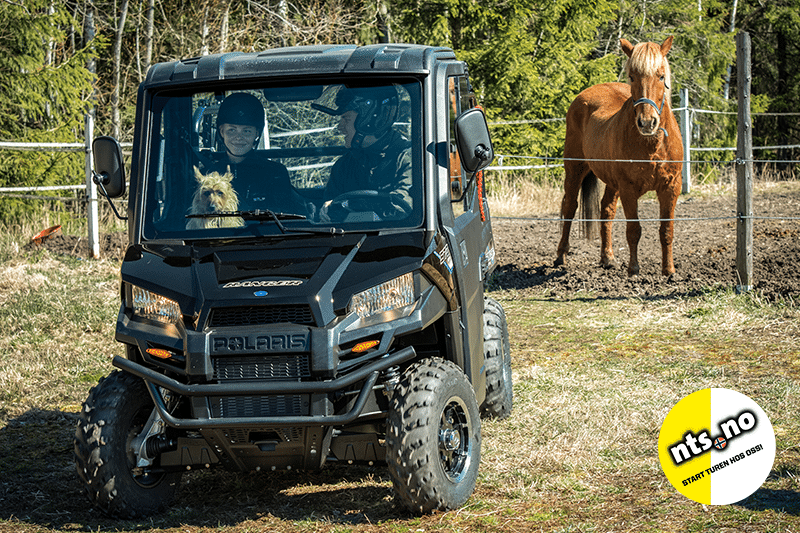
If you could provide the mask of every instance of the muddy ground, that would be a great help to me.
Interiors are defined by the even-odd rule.
[[[693,295],[712,287],[736,288],[739,284],[736,267],[737,230],[736,197],[729,195],[705,197],[681,197],[677,207],[674,240],[675,275],[668,277],[661,275],[661,247],[659,241],[659,221],[643,222],[639,250],[640,274],[632,278],[627,275],[629,251],[625,237],[625,221],[613,223],[613,239],[617,268],[606,270],[600,267],[600,240],[588,241],[580,236],[577,224],[573,225],[570,243],[571,248],[566,267],[553,267],[561,231],[561,223],[534,219],[497,219],[494,223],[499,268],[495,279],[501,289],[546,290],[554,297],[571,297],[584,290],[608,298]],[[791,220],[800,216],[800,188],[794,184],[781,184],[756,193],[753,198],[753,291],[765,300],[794,302],[800,291],[800,220]],[[644,200],[639,203],[640,219],[658,219],[657,200]],[[541,216],[557,218],[556,212]],[[616,217],[624,218],[620,207]]]
[[[494,281],[496,287],[504,289],[546,291],[553,297],[571,297],[583,291],[610,298],[693,295],[712,287],[734,288],[739,285],[736,267],[736,198],[731,193],[681,197],[676,212],[674,247],[676,274],[668,278],[661,275],[661,249],[658,236],[659,222],[642,222],[642,236],[639,244],[640,274],[632,278],[627,275],[628,249],[625,237],[625,221],[614,222],[613,237],[617,268],[606,270],[599,266],[599,240],[588,241],[580,237],[577,223],[572,227],[571,250],[566,267],[553,267],[561,226],[556,212],[545,213],[535,218],[495,218],[493,225],[497,250],[498,266]],[[786,182],[758,189],[753,199],[753,291],[767,301],[793,301],[800,292],[800,220],[791,220],[800,217],[800,183]],[[57,234],[42,244],[52,251],[84,257],[89,255],[87,238]],[[124,234],[101,235],[101,255],[122,259],[126,243]],[[653,198],[640,201],[640,219],[658,219],[658,203]],[[620,220],[624,217],[621,207],[616,214]]]

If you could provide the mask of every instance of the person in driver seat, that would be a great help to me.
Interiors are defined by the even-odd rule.
[[[398,91],[392,86],[362,88],[341,88],[336,97],[336,109],[324,108],[325,112],[340,116],[338,131],[345,136],[345,146],[349,150],[338,159],[332,167],[329,180],[326,186],[320,211],[320,221],[343,220],[349,211],[373,211],[380,220],[397,220],[410,216],[413,206],[410,190],[412,185],[412,165],[410,141],[393,128],[399,109]],[[351,191],[376,191],[375,197],[359,196],[339,201],[337,197]]]

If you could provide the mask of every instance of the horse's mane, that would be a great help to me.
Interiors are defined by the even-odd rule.
[[[648,42],[640,43],[635,46],[630,58],[626,61],[625,68],[625,72],[629,79],[631,71],[636,72],[643,76],[649,77],[655,75],[659,68],[663,65],[665,73],[665,84],[668,90],[671,86],[671,71],[669,63],[667,59],[661,52],[661,48],[656,43]]]

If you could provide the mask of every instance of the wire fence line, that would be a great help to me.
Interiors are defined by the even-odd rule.
[[[497,163],[486,168],[487,171],[508,171],[541,170],[560,168],[564,161],[575,160],[561,157],[513,155],[507,154],[495,154]],[[682,91],[681,98],[686,104],[671,109],[678,115],[682,133],[691,132],[692,115],[699,114],[737,115],[739,111],[723,111],[695,108],[688,106],[688,91]],[[748,162],[763,164],[771,163],[778,164],[794,164],[799,160],[751,159],[746,160],[738,159],[695,160],[688,154],[686,160],[676,161],[659,161],[667,163],[706,164],[742,164]],[[536,124],[543,123],[564,122],[566,117],[505,121],[488,121],[489,126]],[[737,147],[692,147],[686,142],[684,151],[688,153],[695,152],[737,152]],[[689,192],[691,188],[691,172],[688,166],[682,170],[683,192]],[[800,145],[782,145],[780,146],[753,146],[752,150],[799,149]],[[750,113],[751,117],[766,116],[800,116],[798,112],[775,113],[769,112]],[[505,164],[506,159],[527,159],[543,161],[543,164]],[[638,163],[650,163],[650,160],[612,160],[592,159],[592,161]]]
[[[505,154],[495,154],[498,164],[488,166],[485,170],[493,171],[530,170],[560,168],[563,161],[584,161],[642,163],[652,163],[652,160],[616,159],[583,159],[543,156],[536,156]],[[65,190],[86,190],[87,185],[0,187],[0,194],[5,197],[50,200],[90,201],[88,199],[48,196],[26,195],[20,193]],[[89,152],[88,142],[58,143],[33,143],[0,141],[0,150],[26,151]],[[712,164],[741,164],[745,162],[793,164],[799,160],[775,160],[753,159],[745,161],[740,159],[726,160],[695,160],[688,158],[680,161],[664,160],[659,162],[665,163]],[[539,123],[564,122],[566,117],[557,117],[542,119],[499,121],[490,121],[488,125],[517,125]],[[736,112],[719,111],[685,107],[672,108],[674,112],[688,110],[694,113],[735,114]],[[737,151],[736,147],[690,147],[691,152]],[[526,165],[504,165],[505,159],[516,159],[544,161],[544,164]],[[780,146],[753,146],[753,150],[798,149],[800,145],[782,145]],[[752,113],[753,116],[800,116],[800,113]],[[289,132],[275,135],[285,136],[295,133]],[[131,142],[122,144],[130,146]]]
[[[53,201],[76,201],[87,205],[91,241],[94,257],[98,257],[99,252],[97,231],[98,225],[98,201],[96,188],[92,180],[92,171],[93,167],[91,142],[94,135],[94,121],[90,114],[86,116],[85,142],[59,143],[29,143],[0,141],[0,150],[33,151],[47,151],[84,153],[85,163],[85,183],[77,185],[10,187],[0,187],[0,197],[4,197]],[[488,171],[543,169],[549,169],[561,167],[564,161],[591,161],[637,163],[653,163],[652,160],[616,159],[583,159],[556,157],[496,154],[498,164],[487,167]],[[688,171],[692,163],[733,164],[742,165],[752,163],[782,163],[793,164],[799,162],[794,160],[764,160],[736,158],[732,160],[704,161],[691,159],[691,152],[734,151],[738,149],[730,147],[691,147],[686,139],[690,139],[692,135],[685,133],[684,151],[687,155],[686,160],[676,161],[659,161],[665,163],[684,163],[684,192],[689,192],[690,177]],[[690,132],[691,122],[689,117],[695,113],[736,114],[731,112],[708,110],[692,108],[688,105],[688,91],[681,94],[683,107],[673,109],[674,112],[681,112],[682,131]],[[501,121],[489,122],[489,126],[517,125],[535,123],[553,123],[566,121],[564,116],[546,119]],[[82,196],[73,197],[33,194],[53,191],[86,191]],[[504,165],[506,159],[541,160],[546,164],[522,165]],[[755,150],[800,149],[800,144],[788,146],[774,146],[750,147]],[[754,113],[750,116],[798,116],[800,113]],[[767,218],[734,216],[729,219],[746,220]],[[559,218],[541,218],[534,220],[565,222]],[[637,219],[641,222],[658,222],[664,219]],[[781,219],[793,220],[797,217],[781,217]],[[582,222],[584,219],[572,219],[573,222]],[[620,223],[634,220],[619,219]],[[280,135],[296,134],[298,132],[289,132]],[[673,221],[691,220],[678,218]],[[703,218],[698,220],[712,220],[712,218]]]
[[[528,159],[546,161],[580,161],[638,163],[657,163],[720,164],[742,164],[747,162],[758,163],[769,163],[792,164],[800,162],[800,160],[748,159],[735,158],[728,160],[662,160],[640,159],[611,159],[589,158],[569,158],[546,156],[534,156],[495,154],[499,164],[488,167],[484,170],[519,170],[553,168],[560,168],[562,164],[528,165],[503,165],[505,159]],[[707,148],[691,148],[691,151],[737,151],[736,147]],[[755,149],[771,150],[785,148],[800,148],[800,145],[784,145],[779,146],[751,147]]]
[[[566,120],[566,117],[554,117],[556,118],[518,120],[506,121],[489,121],[488,125],[516,125],[541,123],[562,122]],[[685,106],[671,108],[673,112],[683,111],[687,110],[695,113],[708,114],[737,115],[738,111],[723,111],[694,108]],[[755,113],[751,113],[751,116],[800,116],[800,112],[786,112],[776,113],[770,112],[759,112]]]
[[[603,219],[594,219],[576,218],[568,219],[557,217],[525,217],[503,216],[492,216],[493,219],[512,220],[520,220],[540,222],[570,222],[574,223],[587,222],[650,222],[674,222],[699,221],[726,220],[779,220],[800,221],[800,216],[795,217],[787,216],[776,217],[772,216],[744,215],[738,215],[734,214],[729,216],[699,217],[652,218],[643,218],[629,219],[625,218]]]

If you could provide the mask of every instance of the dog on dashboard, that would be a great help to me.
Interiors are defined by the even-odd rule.
[[[202,215],[227,212],[233,212],[238,210],[238,196],[231,183],[233,176],[229,168],[226,173],[213,172],[203,175],[198,167],[194,167],[194,173],[198,185],[192,199],[192,204],[187,214],[192,215]],[[193,217],[187,222],[186,229],[201,229],[231,227],[239,227],[244,225],[244,220],[239,217]]]

